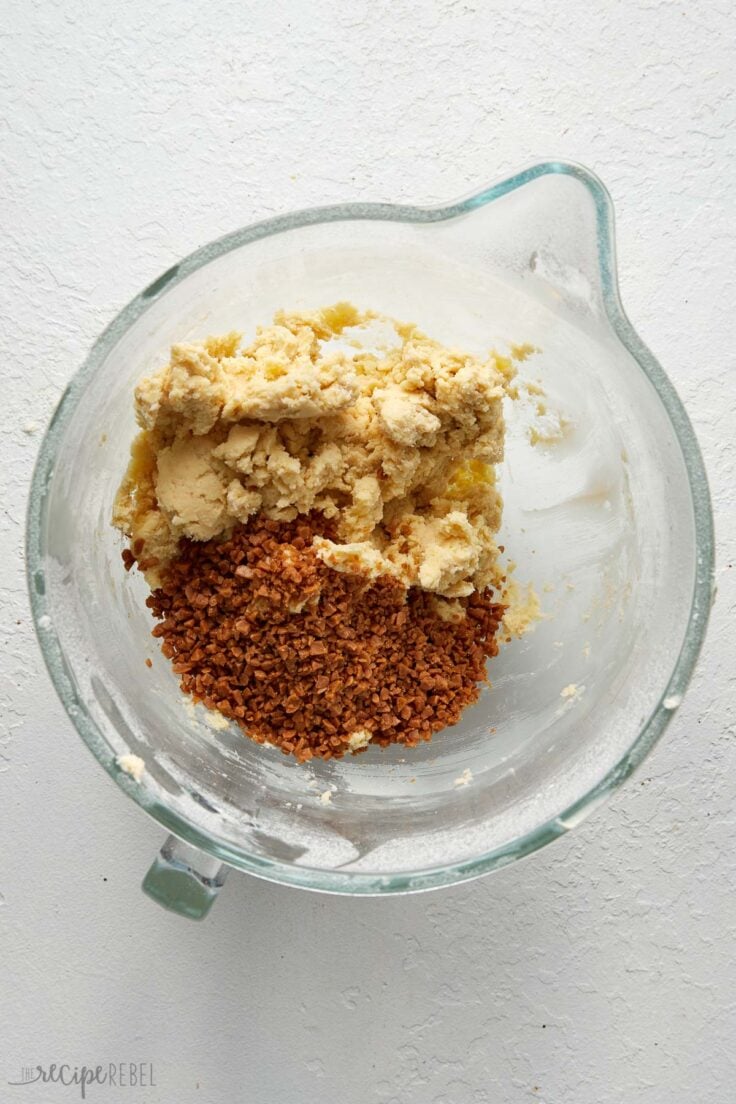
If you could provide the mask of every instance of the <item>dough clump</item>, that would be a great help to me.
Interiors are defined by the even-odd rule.
[[[495,465],[502,459],[504,434],[502,400],[513,369],[510,359],[491,354],[486,360],[439,344],[410,324],[392,322],[396,336],[388,346],[362,347],[356,338],[381,316],[340,303],[311,313],[278,313],[271,326],[259,329],[252,344],[243,345],[239,332],[172,346],[169,364],[139,383],[134,396],[140,431],[132,447],[130,464],[116,497],[113,522],[129,536],[133,552],[152,587],[158,585],[162,568],[176,556],[182,537],[201,542],[226,534],[256,514],[284,522],[315,510],[337,521],[337,540],[317,538],[314,545],[323,561],[335,570],[395,576],[406,586],[416,586],[450,599],[500,584],[502,576],[496,539],[503,504],[495,484]]]

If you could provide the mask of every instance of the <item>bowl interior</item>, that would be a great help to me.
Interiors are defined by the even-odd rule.
[[[419,870],[450,870],[532,833],[583,797],[625,756],[665,692],[686,631],[695,578],[695,531],[686,468],[676,435],[652,384],[613,332],[600,306],[591,204],[580,196],[578,211],[563,210],[554,226],[532,197],[525,209],[515,197],[440,224],[352,220],[297,227],[232,249],[151,296],[150,309],[109,337],[94,370],[76,385],[57,428],[41,514],[43,559],[31,583],[45,597],[40,629],[58,643],[57,678],[76,723],[108,768],[117,754],[131,751],[144,757],[147,771],[135,797],[159,816],[164,809],[248,868],[328,889],[365,874],[373,887],[388,887]],[[521,584],[533,583],[545,614],[532,633],[506,646],[488,670],[493,684],[455,727],[418,749],[371,749],[358,757],[303,766],[243,738],[237,730],[214,728],[206,711],[188,705],[152,637],[143,581],[121,567],[122,540],[109,524],[111,505],[135,430],[131,392],[138,377],[164,363],[171,342],[236,329],[250,334],[281,308],[315,308],[342,298],[411,321],[446,343],[480,352],[528,341],[541,350],[521,368],[521,381],[540,381],[544,395],[521,390],[519,401],[507,403],[507,457],[500,477],[505,506],[502,540]],[[574,264],[561,258],[554,236],[561,235],[580,254]],[[509,243],[524,239],[513,255]]]

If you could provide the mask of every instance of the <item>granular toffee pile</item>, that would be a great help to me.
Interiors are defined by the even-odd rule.
[[[489,588],[449,602],[417,587],[406,588],[396,578],[335,571],[324,563],[313,546],[314,537],[335,538],[334,523],[315,513],[286,522],[258,516],[234,528],[226,539],[182,541],[178,556],[168,564],[147,603],[160,622],[153,630],[187,694],[238,723],[250,738],[277,746],[300,761],[336,758],[372,743],[414,745],[458,721],[465,707],[477,700],[487,657],[497,655],[496,634],[505,609]],[[135,556],[127,551],[126,567],[132,566]]]

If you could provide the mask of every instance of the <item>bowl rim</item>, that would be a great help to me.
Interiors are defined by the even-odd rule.
[[[670,721],[689,682],[705,636],[714,588],[714,534],[709,490],[703,460],[691,422],[671,382],[628,319],[620,298],[616,270],[613,205],[607,189],[595,174],[576,162],[552,160],[534,164],[461,200],[442,205],[418,206],[360,202],[304,209],[248,225],[199,248],[162,274],[125,306],[101,334],[65,390],[41,443],[31,482],[26,533],[26,570],[34,626],[51,680],[77,732],[107,772],[134,801],[170,832],[228,865],[273,882],[332,893],[375,895],[421,890],[465,881],[499,868],[533,852],[575,827],[623,784],[654,747]],[[412,871],[383,874],[302,867],[264,858],[240,850],[200,829],[183,814],[168,808],[144,782],[136,782],[118,766],[113,748],[78,696],[48,611],[42,553],[45,533],[45,502],[52,477],[57,446],[84,387],[121,337],[165,289],[175,286],[196,270],[232,250],[267,236],[311,225],[348,220],[362,220],[425,223],[445,221],[468,214],[548,174],[572,176],[588,189],[595,206],[597,255],[603,308],[613,331],[653,385],[676,434],[686,465],[695,525],[695,575],[690,609],[682,646],[667,685],[631,747],[592,789],[570,806],[522,836],[469,860]]]

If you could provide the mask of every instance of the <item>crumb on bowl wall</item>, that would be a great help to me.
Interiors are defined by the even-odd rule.
[[[354,753],[368,746],[372,738],[372,733],[366,729],[356,729],[350,736],[348,740],[348,747],[351,752]]]
[[[503,617],[503,626],[507,639],[514,637],[520,637],[534,628],[536,622],[543,618],[539,597],[531,583],[522,589],[514,579],[508,583],[502,598],[507,607]]]
[[[213,710],[206,709],[204,719],[206,724],[212,729],[218,731],[222,731],[230,727],[230,721],[223,714]]]
[[[116,763],[123,772],[129,775],[138,783],[141,779],[145,770],[145,762],[141,757],[133,754],[126,754],[116,757]]]

